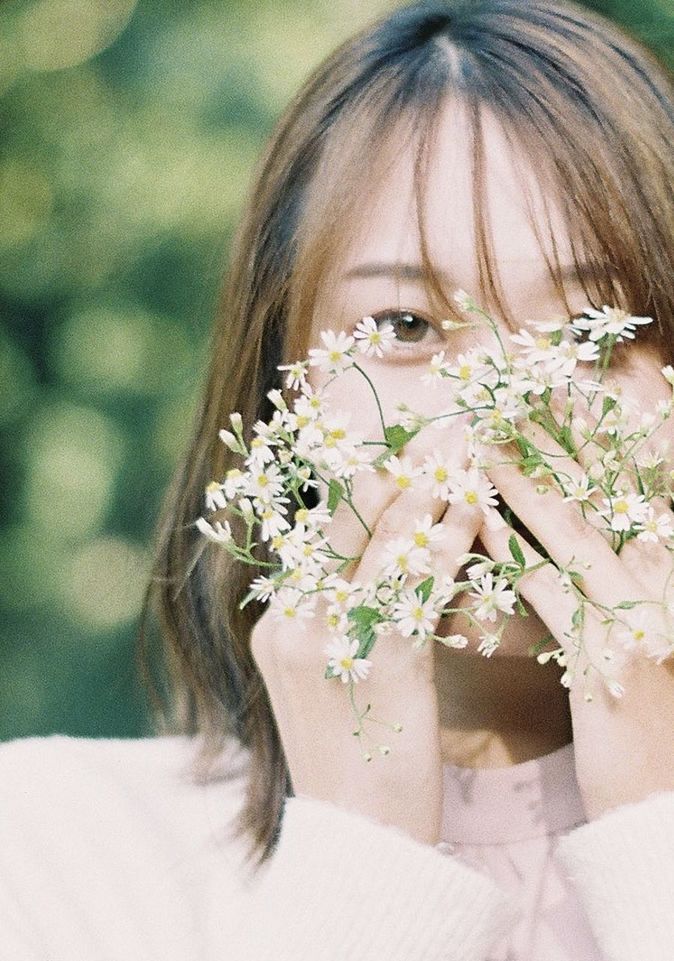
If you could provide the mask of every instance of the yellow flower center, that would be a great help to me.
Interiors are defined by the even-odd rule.
[[[296,610],[292,607],[286,607],[283,612],[286,617],[290,618],[294,618],[296,615]]]
[[[349,657],[345,657],[340,660],[340,666],[347,670],[351,668],[353,664],[353,658]]]
[[[260,474],[257,479],[257,483],[259,487],[265,487],[269,484],[269,480],[266,474]]]
[[[629,509],[629,503],[625,500],[619,500],[614,503],[613,509],[615,514],[623,514],[627,513]]]
[[[422,621],[424,614],[423,610],[421,606],[418,606],[412,610],[412,616],[415,621]]]
[[[645,637],[645,631],[642,629],[635,629],[633,632],[633,636],[635,640],[640,641]]]
[[[308,516],[308,508],[302,508],[297,510],[295,515],[296,521],[300,522],[304,522]]]
[[[419,531],[414,534],[414,541],[417,547],[426,547],[429,542],[428,537],[426,533],[422,531]]]
[[[447,479],[448,475],[448,471],[443,467],[437,467],[434,472],[434,479],[438,482],[443,482]]]
[[[459,378],[465,381],[469,380],[471,376],[471,367],[467,364],[462,364],[458,369],[458,374]]]
[[[334,363],[339,361],[342,356],[341,351],[334,350],[329,352],[329,360]]]
[[[465,492],[464,497],[465,501],[470,505],[475,505],[478,501],[478,497],[476,491],[470,490]]]
[[[540,337],[535,340],[535,345],[538,349],[543,350],[547,350],[550,346],[550,340],[544,337]]]
[[[408,488],[410,485],[410,478],[405,475],[401,475],[396,478],[396,483],[399,488],[404,489]]]

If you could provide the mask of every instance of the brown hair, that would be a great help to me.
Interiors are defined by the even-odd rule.
[[[277,364],[304,356],[312,313],[367,187],[361,171],[373,176],[392,159],[391,142],[417,146],[417,188],[422,191],[441,105],[449,95],[461,98],[471,119],[478,262],[484,298],[500,303],[499,277],[491,253],[481,185],[482,152],[480,107],[486,105],[499,119],[508,138],[537,158],[540,180],[565,217],[577,267],[584,260],[595,266],[584,282],[589,299],[598,304],[625,301],[634,312],[655,317],[660,347],[668,351],[674,320],[674,158],[674,100],[669,77],[645,50],[603,19],[559,0],[452,0],[411,4],[393,12],[339,48],[310,78],[282,118],[262,160],[247,212],[236,238],[212,340],[210,371],[190,442],[168,491],[159,528],[154,575],[146,596],[146,614],[154,610],[161,627],[165,688],[161,703],[164,729],[201,736],[201,761],[212,759],[231,737],[249,752],[247,795],[236,829],[251,840],[250,855],[262,863],[274,848],[285,798],[292,790],[281,743],[264,686],[249,649],[250,632],[261,611],[260,605],[239,606],[253,572],[236,565],[223,550],[206,548],[193,523],[202,512],[204,487],[232,466],[230,453],[216,437],[232,411],[241,411],[247,434],[255,420],[271,416],[266,391],[280,385]],[[444,293],[424,250],[430,290],[444,299]],[[141,630],[141,652],[148,677],[152,672],[147,631]],[[548,266],[563,295],[559,262],[554,255]]]

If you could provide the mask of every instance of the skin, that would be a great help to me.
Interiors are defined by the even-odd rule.
[[[522,582],[530,617],[511,617],[501,650],[488,659],[475,653],[475,643],[462,652],[435,645],[410,654],[410,640],[389,636],[376,646],[366,695],[381,719],[402,721],[404,731],[389,738],[393,750],[389,757],[365,766],[348,735],[354,724],[341,685],[311,680],[305,666],[322,655],[310,621],[290,640],[266,617],[257,622],[252,649],[270,692],[296,792],[336,803],[402,829],[427,844],[439,840],[442,762],[477,767],[504,766],[547,754],[574,739],[577,778],[589,820],[617,805],[641,799],[657,790],[674,790],[674,772],[669,761],[674,723],[674,672],[642,657],[627,665],[626,696],[617,701],[600,690],[591,705],[559,684],[560,669],[553,662],[543,667],[526,655],[531,645],[549,632],[564,647],[571,614],[567,596],[549,568]],[[412,189],[412,152],[402,150],[388,177],[370,190],[371,208],[363,210],[363,222],[315,315],[311,339],[317,345],[321,329],[351,330],[362,316],[403,309],[419,315],[417,342],[400,343],[383,359],[363,358],[362,365],[375,384],[388,421],[400,400],[429,414],[445,409],[439,392],[418,382],[433,354],[445,349],[449,358],[468,349],[487,334],[472,329],[444,333],[415,272],[401,267],[422,261]],[[494,466],[489,475],[503,498],[558,562],[566,563],[580,544],[592,566],[587,582],[591,595],[611,605],[662,593],[671,558],[664,549],[630,543],[617,559],[601,535],[571,505],[549,492],[542,507],[534,482],[512,467]],[[533,199],[535,217],[543,218],[540,189],[526,161],[514,159],[495,121],[485,114],[486,186],[495,257],[513,315],[523,322],[567,313],[549,281],[543,252],[527,214],[527,195]],[[446,506],[423,491],[399,492],[381,475],[359,475],[356,501],[374,534],[370,542],[349,511],[339,508],[332,527],[335,547],[363,559],[349,574],[360,582],[377,572],[386,541],[411,531],[412,520],[429,512],[447,531],[437,563],[444,574],[458,575],[458,557],[471,548],[505,561],[510,530],[489,531],[480,512],[463,505]],[[478,291],[467,137],[461,110],[448,104],[443,115],[427,193],[426,228],[432,259],[445,273],[447,290]],[[626,395],[638,397],[643,409],[670,395],[670,389],[658,373],[662,360],[638,343],[611,373]],[[368,386],[353,372],[328,386],[333,408],[352,412],[360,430],[376,438],[377,423]],[[441,431],[428,428],[409,443],[406,453],[419,462],[431,449],[442,448],[460,465],[466,460],[461,423],[457,419]],[[566,290],[572,313],[581,312],[588,299],[572,276]],[[564,227],[558,220],[555,231],[563,265],[572,263]],[[604,643],[597,625],[590,630],[590,645],[600,652]],[[443,633],[463,632],[474,640],[464,623],[447,625]]]

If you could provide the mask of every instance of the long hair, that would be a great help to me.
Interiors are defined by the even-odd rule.
[[[250,633],[262,607],[254,604],[238,609],[253,573],[213,546],[205,548],[193,522],[202,513],[204,487],[233,466],[230,453],[216,436],[233,411],[240,411],[248,437],[255,420],[271,416],[266,391],[279,386],[277,364],[305,356],[311,318],[373,177],[383,174],[401,145],[416,149],[415,184],[422,194],[442,105],[449,97],[462,101],[469,119],[478,264],[482,297],[499,305],[502,297],[484,209],[482,107],[497,117],[508,139],[534,157],[545,196],[563,212],[575,262],[594,265],[582,281],[591,303],[627,303],[635,313],[652,315],[660,349],[670,354],[674,313],[674,96],[669,76],[641,46],[599,16],[558,0],[439,0],[403,6],[344,44],[314,72],[282,117],[262,159],[236,240],[213,331],[208,375],[191,440],[169,486],[158,530],[154,571],[148,590],[139,652],[145,665],[153,659],[145,623],[152,612],[159,623],[164,680],[158,702],[164,729],[198,736],[204,766],[232,739],[248,752],[247,794],[235,830],[250,840],[249,856],[260,864],[273,852],[285,798],[292,790],[284,753],[266,691],[249,649]],[[547,265],[560,293],[564,288],[551,230]],[[424,246],[423,255],[429,290],[440,299],[445,295]]]

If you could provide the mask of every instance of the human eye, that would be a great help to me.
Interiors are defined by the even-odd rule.
[[[376,325],[380,328],[387,324],[392,328],[395,338],[394,349],[411,349],[418,345],[435,349],[442,339],[442,335],[432,320],[417,310],[402,308],[389,308],[371,314]]]

